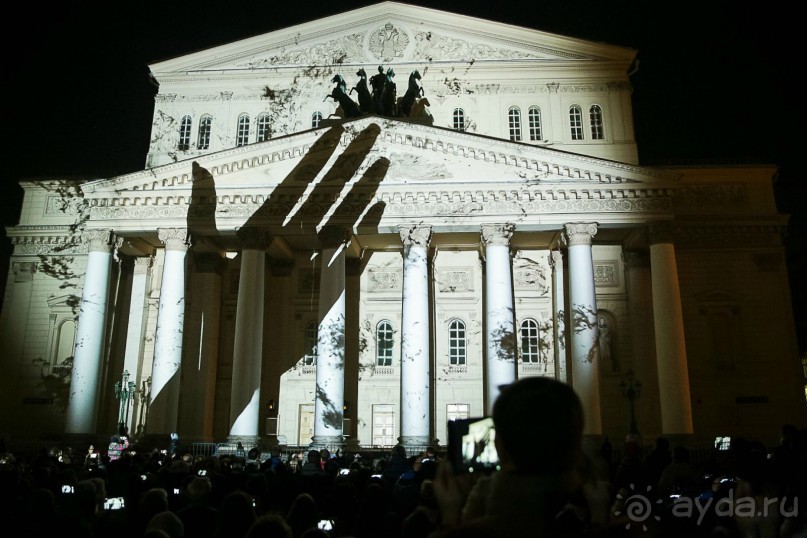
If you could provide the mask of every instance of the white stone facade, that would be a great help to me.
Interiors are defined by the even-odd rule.
[[[631,112],[629,75],[636,51],[391,2],[383,3],[151,65],[159,89],[146,170],[102,180],[27,182],[19,225],[7,229],[14,246],[2,315],[2,432],[16,436],[101,433],[113,430],[119,412],[112,388],[126,369],[138,388],[127,422],[132,433],[163,435],[177,430],[185,440],[268,439],[291,445],[356,443],[367,446],[445,442],[448,418],[489,413],[499,383],[531,375],[554,376],[574,385],[585,405],[587,433],[619,439],[628,431],[629,407],[618,386],[630,370],[644,383],[636,418],[644,435],[690,435],[704,442],[717,435],[742,435],[773,442],[782,423],[803,421],[805,412],[781,237],[786,222],[773,203],[771,167],[659,168],[639,166]],[[351,88],[361,67],[372,76],[378,67],[393,68],[400,98],[416,69],[428,104],[423,114],[339,116],[330,94],[339,73]],[[513,140],[513,109],[520,113],[520,139]],[[239,118],[245,115],[244,138],[239,146]],[[540,108],[540,136],[531,120]],[[463,129],[456,129],[457,110],[462,109]],[[578,132],[573,107],[580,107]],[[324,120],[312,128],[315,112]],[[105,289],[107,303],[95,299]]]

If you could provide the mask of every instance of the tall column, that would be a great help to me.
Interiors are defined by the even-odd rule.
[[[110,230],[89,230],[84,232],[83,238],[88,244],[88,255],[77,330],[70,389],[70,397],[67,411],[65,433],[70,434],[90,434],[95,432],[97,418],[100,376],[103,354],[111,268],[112,251],[115,244],[115,237]]]
[[[134,381],[137,387],[141,387],[141,365],[145,334],[145,323],[148,306],[147,301],[147,289],[150,271],[153,261],[152,256],[135,258],[131,292],[124,360],[124,370],[130,373],[130,380]],[[135,433],[140,403],[139,398],[133,397],[131,401],[132,409],[126,425],[130,433]]]
[[[516,380],[517,374],[515,350],[514,307],[512,279],[512,268],[509,245],[515,226],[509,224],[482,224],[481,237],[485,250],[485,283],[486,365],[487,413],[492,414],[493,405],[499,394],[500,386],[512,383]]]
[[[259,438],[260,426],[260,397],[264,323],[265,257],[267,242],[266,233],[256,228],[244,228],[237,232],[242,245],[234,344],[231,399],[229,440],[233,442],[238,441],[256,442]]]
[[[665,223],[659,223],[651,226],[649,230],[652,288],[660,403],[663,435],[693,434],[691,402],[682,309],[676,259],[671,227]]]
[[[180,435],[185,439],[213,441],[213,421],[219,341],[221,300],[221,274],[224,262],[219,254],[212,252],[203,252],[194,254],[194,271],[191,277],[189,311],[186,321],[185,330],[187,334],[186,342],[188,346],[187,359],[182,366],[182,379],[180,409]]]
[[[566,337],[567,317],[565,300],[564,279],[564,263],[562,254],[558,249],[550,252],[549,260],[552,271],[552,293],[554,317],[553,327],[555,370],[555,378],[565,383],[569,383],[568,374]]]
[[[189,245],[190,237],[185,229],[158,229],[158,236],[165,246],[165,254],[157,318],[147,431],[151,435],[167,435],[177,431],[180,379],[180,368],[182,355],[185,305],[185,258]]]
[[[569,298],[570,305],[569,319],[571,335],[571,370],[573,386],[581,400],[585,414],[584,434],[597,435],[602,434],[600,406],[598,324],[592,254],[592,240],[597,231],[597,223],[565,223],[565,235],[568,247],[569,285],[570,289]]]
[[[431,225],[405,225],[398,228],[403,247],[402,347],[401,352],[401,432],[400,441],[405,446],[420,446],[428,444],[430,439],[430,371],[429,338],[428,247],[431,236]]]
[[[7,283],[7,288],[11,292],[6,294],[1,317],[2,327],[0,334],[0,341],[4,342],[4,352],[0,354],[0,369],[4,374],[0,379],[0,408],[7,411],[0,414],[0,429],[9,432],[16,431],[20,414],[9,411],[17,408],[20,404],[20,393],[21,387],[20,378],[23,361],[23,350],[25,331],[30,306],[34,275],[37,269],[37,262],[13,262],[11,267],[13,274],[13,280]]]
[[[652,288],[649,257],[647,251],[631,250],[623,250],[625,266],[628,321],[630,325],[631,347],[633,362],[633,370],[636,377],[642,384],[641,404],[637,410],[641,413],[641,430],[645,436],[651,437],[661,433],[659,427],[660,421],[658,374],[655,356],[655,346],[652,295]]]
[[[317,357],[314,432],[313,446],[340,446],[343,442],[343,417],[345,374],[345,313],[346,305],[345,282],[345,266],[346,230],[338,226],[324,226],[318,235],[323,245],[321,256]]]

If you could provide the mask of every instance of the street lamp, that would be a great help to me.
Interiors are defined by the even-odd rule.
[[[128,380],[130,373],[125,370],[122,376],[122,381],[116,382],[114,386],[114,391],[116,399],[119,399],[119,407],[118,428],[119,432],[123,432],[128,418],[129,406],[131,399],[135,392],[135,383]]]
[[[635,400],[639,398],[641,390],[641,382],[635,379],[632,369],[629,369],[626,374],[625,378],[620,381],[619,385],[622,396],[628,399],[629,403],[631,420],[630,425],[630,433],[633,434],[638,435],[639,433],[635,416]]]

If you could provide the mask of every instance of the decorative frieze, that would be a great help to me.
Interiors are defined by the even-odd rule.
[[[370,292],[395,291],[400,291],[402,283],[402,274],[398,271],[390,271],[370,270],[368,273],[368,287]]]
[[[673,191],[673,200],[676,205],[684,205],[690,207],[717,206],[725,206],[737,209],[743,206],[747,206],[749,202],[747,189],[744,185],[736,184],[727,184],[725,185],[695,185],[682,187]]]
[[[549,289],[548,282],[548,276],[544,268],[537,264],[530,264],[529,266],[515,267],[513,271],[513,280],[514,288],[521,290],[537,291],[542,295],[546,295]]]
[[[438,289],[441,293],[468,292],[473,292],[472,270],[469,268],[465,270],[440,270],[437,281]]]
[[[611,261],[598,261],[593,264],[594,270],[594,280],[597,287],[620,287],[619,268],[619,263],[616,259]]]

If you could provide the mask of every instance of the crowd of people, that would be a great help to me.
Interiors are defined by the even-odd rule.
[[[216,456],[195,456],[180,445],[171,450],[141,451],[120,436],[103,452],[91,446],[86,454],[76,457],[68,450],[53,449],[35,454],[0,453],[0,507],[4,529],[16,529],[16,535],[136,538],[259,538],[395,538],[635,536],[681,537],[794,538],[807,536],[804,485],[807,481],[807,432],[787,424],[782,430],[781,444],[771,450],[753,441],[733,439],[729,450],[716,450],[708,460],[692,462],[687,449],[660,437],[649,451],[632,437],[616,450],[605,443],[591,450],[582,436],[584,417],[578,398],[569,386],[549,379],[531,377],[503,389],[494,406],[495,442],[500,464],[497,471],[469,473],[452,464],[444,451],[433,448],[410,454],[399,444],[387,453],[350,453],[321,449],[289,454],[263,452],[257,447]],[[554,412],[536,415],[525,428],[523,409],[550,409]]]

